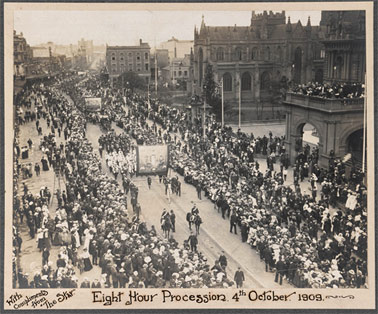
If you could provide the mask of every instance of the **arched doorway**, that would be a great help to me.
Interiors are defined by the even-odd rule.
[[[346,147],[347,153],[351,154],[354,161],[358,163],[362,163],[363,153],[363,130],[362,128],[355,131],[348,136],[346,140]]]
[[[242,74],[241,81],[241,90],[244,91],[250,91],[251,89],[251,80],[252,80],[251,76],[249,72],[245,72]]]
[[[260,83],[260,90],[263,91],[268,90],[270,85],[271,77],[270,73],[268,71],[264,71],[261,76]]]
[[[303,52],[301,48],[299,47],[297,47],[294,54],[293,72],[293,79],[295,83],[300,84],[301,82],[302,61],[302,56]]]
[[[307,122],[301,124],[297,127],[297,131],[298,137],[295,144],[295,150],[298,154],[303,153],[307,161],[311,155],[312,156],[312,160],[316,159],[315,161],[316,163],[319,156],[319,152],[320,136],[315,126]]]
[[[199,48],[199,86],[202,86],[203,74],[203,52],[202,48]]]

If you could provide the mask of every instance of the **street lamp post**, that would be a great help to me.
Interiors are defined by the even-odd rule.
[[[221,120],[222,118],[221,125],[223,129],[224,127],[224,91],[223,82],[223,78],[222,76],[221,83],[221,110],[222,116]]]
[[[205,113],[206,107],[206,98],[205,96],[203,103],[203,138],[205,138],[206,132],[205,133],[205,129],[206,111]]]
[[[147,93],[148,91],[147,95],[148,99],[148,109],[149,111],[151,107],[150,102],[150,77],[148,77],[148,88]]]
[[[241,127],[241,81],[239,76],[239,82],[238,80],[239,86],[239,117],[238,126],[240,130]]]

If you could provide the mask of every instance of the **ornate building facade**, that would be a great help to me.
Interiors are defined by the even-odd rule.
[[[366,38],[365,25],[365,15],[364,11],[322,11],[321,26],[326,28],[325,33],[325,37],[322,42],[324,46],[325,52],[324,79],[329,82],[335,81],[340,82],[364,82],[366,69],[366,47],[365,42]]]
[[[201,95],[203,90],[203,81],[206,68],[208,64],[213,66],[216,81],[223,81],[224,101],[232,107],[231,116],[237,112],[240,100],[243,120],[253,119],[260,113],[260,118],[270,117],[273,112],[281,108],[273,108],[271,82],[292,81],[299,83],[323,79],[323,67],[324,55],[323,46],[320,41],[324,39],[324,31],[326,26],[312,26],[309,18],[304,27],[299,20],[296,24],[291,24],[290,17],[286,23],[285,10],[280,13],[266,12],[257,15],[253,10],[250,26],[207,26],[203,17],[200,29],[194,29],[193,82],[193,94]]]
[[[302,143],[304,124],[309,123],[315,128],[319,138],[319,164],[324,167],[328,167],[328,162],[332,155],[338,158],[344,158],[347,154],[349,162],[358,168],[363,168],[363,136],[365,99],[358,94],[364,94],[364,87],[366,67],[366,46],[365,15],[364,11],[323,11],[320,26],[325,29],[324,38],[321,42],[324,48],[324,81],[334,88],[349,89],[354,86],[360,89],[361,93],[351,94],[347,98],[325,97],[319,97],[287,92],[286,99],[283,103],[286,109],[286,124],[285,145],[291,161],[294,161],[297,154],[295,147],[296,142]]]

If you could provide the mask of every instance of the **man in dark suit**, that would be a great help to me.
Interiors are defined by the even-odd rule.
[[[277,261],[276,266],[276,271],[275,282],[278,282],[278,277],[280,280],[280,285],[282,285],[282,282],[285,271],[286,266],[283,260],[283,256],[281,254],[279,261]]]
[[[240,266],[239,266],[237,271],[235,272],[234,279],[235,283],[236,281],[236,286],[237,288],[241,288],[243,287],[243,283],[245,280],[244,272],[242,271]]]
[[[233,212],[230,219],[230,230],[231,234],[233,229],[234,231],[234,233],[237,234],[236,228],[237,222],[237,216],[235,212]]]
[[[197,251],[198,240],[196,235],[192,233],[194,232],[192,230],[191,233],[188,239],[188,241],[190,245],[191,251]]]

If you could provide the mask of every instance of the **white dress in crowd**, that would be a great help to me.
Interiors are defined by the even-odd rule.
[[[84,234],[85,238],[84,242],[83,249],[85,249],[89,250],[89,246],[90,242],[93,238],[93,234],[90,233],[90,228],[89,230],[88,228],[84,230]]]
[[[354,210],[357,204],[357,199],[355,194],[353,193],[349,193],[345,206],[347,209]]]

